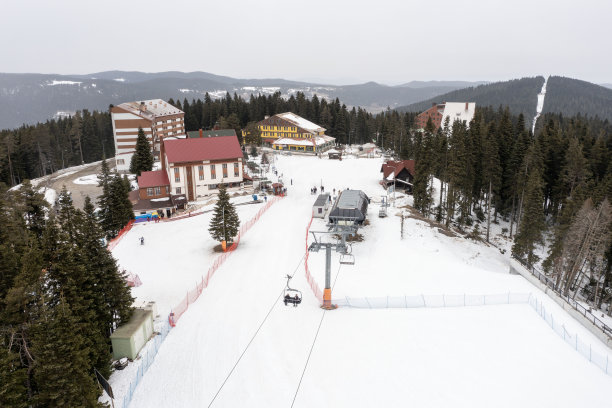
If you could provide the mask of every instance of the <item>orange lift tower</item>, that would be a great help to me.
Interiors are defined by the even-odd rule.
[[[324,247],[326,259],[325,284],[323,296],[323,303],[320,307],[327,310],[335,310],[338,306],[331,303],[331,252],[332,248],[341,254],[340,264],[354,265],[354,257],[351,253],[351,246],[346,244],[346,237],[349,235],[354,236],[357,230],[357,226],[353,226],[343,225],[339,226],[335,225],[328,231],[311,231],[315,241],[307,248],[311,252],[317,252]],[[332,234],[341,236],[340,242],[322,242],[322,235],[332,235]],[[316,238],[319,233],[319,239]]]

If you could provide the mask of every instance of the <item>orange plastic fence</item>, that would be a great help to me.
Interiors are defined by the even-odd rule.
[[[308,245],[308,240],[309,230],[313,221],[313,216],[311,219],[306,229],[305,260],[304,265],[305,263],[305,272],[307,280],[314,294],[320,302],[323,302],[323,294],[314,278],[311,274],[308,267],[308,260],[309,256]]]
[[[108,242],[107,249],[110,251],[112,251],[120,241],[123,236],[131,229],[134,223],[134,220],[130,220],[127,225],[120,230],[117,236]]]
[[[282,197],[274,197],[263,206],[254,217],[242,225],[234,241],[225,253],[219,255],[208,269],[206,276],[203,276],[201,282],[197,284],[195,288],[188,292],[185,298],[175,307],[171,311],[169,318],[169,323],[173,328],[183,314],[193,302],[198,299],[202,292],[208,285],[211,279],[217,270],[227,259],[237,247],[240,241],[242,235],[246,233],[260,218],[273,204],[279,201]]]

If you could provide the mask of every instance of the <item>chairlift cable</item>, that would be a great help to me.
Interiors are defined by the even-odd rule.
[[[312,344],[301,376],[290,408],[293,408],[299,391],[311,356],[323,321],[326,313],[329,310],[323,308],[323,313]],[[338,278],[342,264],[340,264],[337,272],[336,276],[332,285],[332,289],[334,288]]]
[[[259,326],[246,346],[239,357],[234,365],[215,394],[211,401],[208,405],[208,408],[212,406],[217,397],[226,383],[245,354],[251,344],[254,340],[258,334],[274,308],[283,295],[286,288],[283,288],[278,296],[270,308],[268,312]],[[292,278],[300,267],[305,257],[305,253],[291,276]]]

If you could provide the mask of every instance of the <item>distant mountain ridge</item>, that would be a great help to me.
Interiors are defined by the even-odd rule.
[[[348,106],[359,106],[374,112],[415,102],[454,90],[467,84],[476,84],[462,81],[415,82],[397,86],[388,86],[370,82],[363,84],[339,86],[278,79],[240,79],[203,72],[185,72],[173,71],[154,73],[131,71],[107,71],[83,75],[27,74],[0,73],[0,129],[14,128],[26,124],[42,122],[55,116],[67,115],[82,109],[106,110],[110,104],[154,98],[192,99],[203,98],[207,91],[213,99],[235,93],[245,98],[253,94],[272,94],[280,91],[284,98],[302,91],[308,98],[316,95],[330,100],[337,98]]]
[[[537,97],[541,90],[545,77],[538,76],[488,84],[456,90],[420,102],[397,108],[400,112],[421,112],[432,106],[432,103],[469,101],[481,106],[508,106],[513,114],[523,113],[529,121],[536,115]],[[568,116],[579,114],[607,119],[612,122],[612,89],[580,80],[556,76],[552,76],[548,79],[546,95],[544,102],[543,113],[561,113]]]

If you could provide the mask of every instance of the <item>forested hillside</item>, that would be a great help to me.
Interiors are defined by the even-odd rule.
[[[607,88],[584,81],[568,78],[556,76],[551,76],[548,81],[547,90],[543,111],[545,113],[562,113],[567,116],[573,116],[580,113],[584,116],[594,117],[596,116],[603,119],[607,119],[612,123],[612,89]]]
[[[397,108],[400,112],[421,112],[430,107],[432,103],[469,101],[476,102],[477,106],[491,106],[495,108],[502,106],[508,106],[512,114],[517,115],[522,113],[529,119],[533,118],[536,113],[537,96],[540,92],[544,81],[543,77],[536,77],[489,84],[458,90],[437,96],[426,101]],[[612,89],[584,81],[556,76],[550,76],[548,81],[543,113],[560,113],[567,116],[582,114],[582,116],[597,117],[612,121]]]
[[[536,112],[537,95],[540,91],[544,82],[544,78],[540,76],[532,78],[525,78],[471,87],[450,92],[435,97],[421,102],[398,108],[396,109],[401,112],[421,112],[432,106],[432,103],[453,102],[460,102],[465,101],[476,102],[477,106],[491,106],[496,108],[500,106],[508,106],[513,114],[517,115],[522,113],[527,117],[533,117]]]

